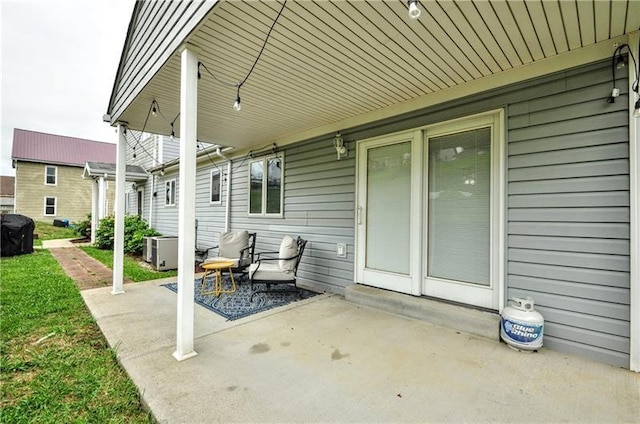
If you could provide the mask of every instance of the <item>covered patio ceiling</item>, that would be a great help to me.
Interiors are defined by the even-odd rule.
[[[418,20],[409,20],[407,1],[295,1],[289,0],[272,32],[260,61],[241,90],[242,110],[237,112],[232,108],[236,95],[236,88],[223,85],[202,68],[198,94],[198,140],[243,149],[274,143],[286,143],[326,134],[531,77],[612,56],[616,42],[624,42],[624,36],[640,28],[640,1],[570,0],[420,1],[422,13]],[[234,83],[243,80],[251,68],[282,5],[282,1],[220,1],[206,6],[208,10],[201,21],[193,23],[186,41],[198,49],[199,59],[217,79]],[[176,48],[157,73],[146,75],[145,83],[128,104],[110,108],[112,123],[125,120],[132,129],[168,135],[180,108],[180,57]],[[147,119],[154,98],[159,106],[160,117]],[[180,134],[178,118],[174,126],[176,136]]]

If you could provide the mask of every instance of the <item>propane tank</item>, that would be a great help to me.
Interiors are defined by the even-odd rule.
[[[530,297],[525,298],[513,298],[509,299],[509,304],[503,310],[501,318],[501,338],[512,348],[519,351],[534,351],[542,347],[543,341],[543,336],[544,320],[541,314],[534,310],[534,300]]]

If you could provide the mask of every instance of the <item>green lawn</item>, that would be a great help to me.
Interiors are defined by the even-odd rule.
[[[124,259],[123,272],[125,278],[135,282],[152,280],[157,279],[176,276],[178,271],[174,270],[164,271],[157,271],[146,268],[133,257],[125,255]],[[113,267],[113,250],[103,250],[89,246],[81,246],[80,249],[81,249],[94,258],[112,269]]]
[[[0,374],[0,421],[10,423],[34,423],[90,422],[133,423],[151,422],[150,417],[141,408],[136,388],[119,365],[96,324],[86,309],[78,290],[72,280],[67,277],[47,250],[39,250],[32,254],[0,259],[0,272],[2,277],[0,319],[0,349],[1,353]]]
[[[34,234],[38,234],[39,239],[34,239],[34,246],[41,246],[43,240],[51,240],[60,239],[77,238],[79,237],[75,230],[70,228],[60,227],[56,227],[49,223],[38,221],[35,226]]]

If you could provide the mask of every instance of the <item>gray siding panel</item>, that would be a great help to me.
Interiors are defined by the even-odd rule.
[[[304,237],[308,242],[299,270],[299,278],[308,284],[338,292],[353,282],[354,264],[355,159],[352,155],[337,162],[331,138],[289,146],[284,149],[284,186],[283,217],[261,217],[248,215],[247,195],[248,191],[248,164],[241,157],[233,162],[231,217],[231,229],[236,230],[245,229],[258,232],[256,251],[277,251],[284,235]],[[347,243],[347,258],[336,258],[336,243]]]
[[[628,367],[630,303],[629,282],[629,156],[627,99],[611,105],[606,102],[607,84],[607,67],[604,62],[601,68],[574,74],[565,91],[510,104],[508,108],[507,185],[507,296],[532,296],[545,319],[545,345],[617,365]],[[626,81],[618,80],[615,84],[626,93]]]

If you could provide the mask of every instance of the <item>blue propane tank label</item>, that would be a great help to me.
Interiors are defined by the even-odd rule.
[[[502,330],[507,337],[514,341],[527,344],[536,344],[542,336],[543,332],[543,324],[527,323],[520,321],[511,320],[503,317],[502,320]]]

